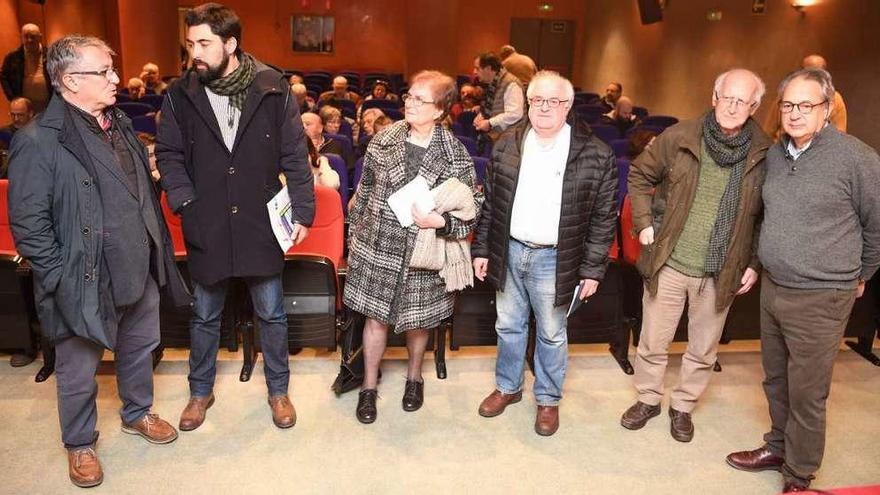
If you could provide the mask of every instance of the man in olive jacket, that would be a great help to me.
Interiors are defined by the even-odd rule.
[[[73,35],[60,39],[48,48],[48,67],[58,95],[50,100],[49,108],[16,135],[12,143],[8,199],[10,223],[18,252],[29,261],[34,275],[35,300],[44,335],[55,345],[59,414],[64,445],[68,449],[69,477],[76,486],[87,487],[102,483],[103,473],[95,451],[98,390],[95,375],[105,348],[114,352],[123,431],[144,437],[150,443],[169,443],[178,437],[174,427],[151,412],[153,402],[152,351],[159,343],[159,287],[164,288],[178,306],[187,305],[191,300],[173,258],[173,247],[150,176],[147,154],[123,112],[113,107],[119,79],[112,65],[112,50],[98,38]]]
[[[692,411],[709,382],[718,344],[730,306],[735,296],[747,293],[757,280],[758,263],[755,248],[761,204],[761,188],[765,175],[763,159],[771,142],[751,117],[760,104],[766,88],[758,76],[744,69],[733,69],[717,77],[712,98],[713,109],[700,118],[682,122],[666,130],[633,162],[628,179],[633,215],[634,232],[642,245],[638,268],[645,280],[642,330],[635,363],[634,383],[639,395],[637,402],[626,411],[621,419],[622,426],[633,430],[642,428],[649,419],[659,414],[669,345],[673,338],[686,301],[689,309],[688,348],[683,357],[679,381],[672,393],[670,411],[672,437],[685,443],[693,438]]]
[[[585,124],[570,125],[565,121],[573,103],[574,89],[568,80],[551,71],[540,71],[529,83],[528,94],[530,104],[528,120],[508,131],[495,146],[485,185],[486,199],[482,207],[471,252],[476,278],[488,280],[496,288],[498,349],[495,390],[480,404],[479,415],[486,417],[498,416],[510,404],[522,399],[523,369],[528,338],[529,313],[534,310],[537,326],[534,391],[537,404],[535,431],[544,436],[553,435],[559,426],[558,406],[561,399],[567,359],[566,312],[575,290],[581,283],[580,298],[585,299],[595,293],[606,272],[609,249],[616,231],[618,174],[610,148],[593,135]]]
[[[260,323],[260,338],[273,422],[282,429],[295,425],[295,408],[289,399],[288,328],[283,302],[282,276],[285,255],[274,236],[266,204],[282,187],[278,174],[284,174],[291,202],[294,244],[304,239],[313,220],[315,206],[312,174],[308,163],[306,142],[298,108],[283,76],[240,49],[241,27],[237,14],[225,6],[208,3],[190,10],[186,15],[187,45],[193,59],[192,69],[168,88],[157,135],[156,156],[170,207],[181,215],[188,262],[195,293],[193,312],[189,378],[191,397],[180,418],[180,429],[186,431],[200,427],[214,398],[213,390],[220,335],[220,324],[230,278],[241,277],[247,283],[255,313]]]

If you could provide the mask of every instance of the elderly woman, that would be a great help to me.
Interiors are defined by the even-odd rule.
[[[357,134],[356,138],[357,148],[357,157],[364,156],[369,142],[375,133],[374,128],[374,123],[376,119],[385,115],[381,109],[377,108],[370,108],[362,112],[357,128]]]
[[[383,80],[377,80],[374,84],[369,95],[363,101],[376,99],[380,100],[399,101],[399,97],[395,94],[389,91],[389,83]]]
[[[402,405],[405,411],[416,411],[423,404],[422,362],[430,331],[452,314],[455,290],[450,290],[450,277],[448,256],[441,270],[414,267],[415,253],[419,253],[420,240],[427,234],[439,240],[463,247],[466,265],[471,256],[465,240],[472,230],[476,219],[450,214],[450,210],[441,208],[440,194],[435,196],[437,209],[424,213],[413,205],[411,212],[414,223],[404,228],[389,205],[388,197],[419,176],[425,180],[430,188],[444,189],[449,184],[456,186],[460,207],[478,211],[483,198],[474,189],[474,166],[464,146],[438,123],[444,119],[455,96],[455,83],[449,76],[435,71],[422,71],[412,77],[409,94],[404,94],[405,120],[394,123],[371,141],[365,156],[363,174],[350,211],[350,243],[349,266],[343,301],[349,308],[367,316],[363,335],[365,374],[355,415],[361,423],[372,423],[377,417],[376,401],[379,366],[385,350],[388,328],[393,325],[395,333],[405,332],[409,359]]]
[[[323,124],[324,132],[332,134],[339,134],[343,116],[339,109],[329,105],[324,105],[319,110],[318,114],[321,118]]]

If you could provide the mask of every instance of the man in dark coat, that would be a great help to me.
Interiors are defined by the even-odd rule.
[[[114,351],[123,431],[141,436],[151,443],[169,443],[178,437],[175,428],[150,411],[153,402],[152,351],[159,343],[159,288],[163,286],[178,305],[187,305],[190,299],[173,259],[173,246],[149,175],[148,158],[123,112],[113,108],[119,78],[112,65],[113,51],[100,39],[75,35],[62,38],[49,47],[47,60],[55,89],[60,93],[38,118],[14,136],[9,173],[9,219],[18,252],[30,262],[34,275],[35,299],[44,334],[55,346],[59,412],[63,441],[68,450],[69,476],[75,485],[85,487],[101,484],[104,476],[96,454],[97,384],[94,377],[105,347]]]
[[[618,173],[611,150],[594,136],[584,124],[570,126],[565,120],[573,104],[574,91],[571,83],[554,72],[541,70],[531,81],[527,93],[530,105],[528,120],[505,133],[495,146],[485,185],[486,200],[483,204],[472,249],[474,273],[481,280],[487,279],[496,287],[498,350],[496,369],[496,388],[480,405],[479,414],[485,417],[498,416],[510,404],[521,400],[530,311],[534,311],[537,324],[535,360],[536,433],[546,436],[554,434],[559,425],[558,406],[561,396],[567,360],[566,312],[576,289],[580,290],[578,297],[584,300],[594,294],[605,275],[609,249],[616,231]]]
[[[297,416],[288,395],[289,379],[287,321],[283,304],[282,279],[284,255],[273,233],[266,204],[282,188],[278,174],[285,176],[291,202],[294,244],[303,240],[314,217],[314,192],[305,139],[297,105],[282,75],[240,50],[241,28],[238,16],[229,8],[216,4],[204,4],[186,13],[187,45],[193,60],[192,69],[168,88],[158,132],[156,151],[158,165],[171,208],[182,216],[182,224],[195,296],[189,375],[191,397],[180,418],[180,429],[186,431],[198,428],[204,421],[207,409],[212,404],[221,319],[229,278],[240,277],[248,284],[255,313],[260,321],[260,337],[273,421],[280,429],[293,426]]]
[[[0,73],[0,84],[8,101],[24,96],[32,101],[36,114],[44,110],[51,95],[50,86],[50,81],[46,66],[46,51],[42,44],[42,35],[39,27],[34,24],[26,24],[22,26],[21,35],[22,44],[16,49],[5,56]]]

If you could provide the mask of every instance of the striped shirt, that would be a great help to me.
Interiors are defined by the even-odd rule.
[[[231,152],[234,144],[241,112],[230,104],[229,97],[214,93],[209,88],[205,87],[206,94],[215,115],[225,144],[229,151]]]

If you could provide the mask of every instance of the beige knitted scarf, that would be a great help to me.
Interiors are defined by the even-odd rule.
[[[466,239],[455,239],[436,236],[436,229],[419,229],[416,239],[413,253],[409,263],[409,267],[431,270],[438,270],[440,276],[446,283],[446,292],[458,291],[473,285],[473,273],[469,245]],[[441,214],[445,213],[464,221],[474,220],[476,213],[472,189],[456,178],[450,178],[437,187],[431,190],[436,206],[435,210]]]

